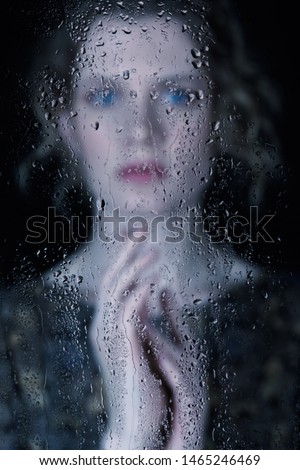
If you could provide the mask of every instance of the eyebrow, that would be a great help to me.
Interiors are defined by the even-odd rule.
[[[153,74],[148,76],[147,79],[153,80],[153,82],[157,81],[157,83],[170,82],[170,83],[183,82],[192,82],[201,81],[205,80],[205,77],[193,76],[193,74],[184,72],[182,74],[178,73],[179,74],[164,75],[162,76],[155,72]],[[115,74],[103,74],[96,76],[90,76],[83,79],[83,85],[90,86],[94,86],[98,83],[102,83],[113,82],[123,77],[123,72]],[[130,72],[136,74],[138,72]],[[129,79],[130,82],[130,76]]]
[[[171,83],[179,81],[181,82],[184,81],[192,82],[196,81],[203,80],[203,77],[200,78],[200,77],[193,76],[191,73],[187,74],[188,73],[184,72],[181,74],[179,73],[175,75],[166,75],[160,78],[165,81],[170,81]]]
[[[108,75],[104,74],[100,74],[96,76],[92,75],[89,75],[83,78],[82,83],[90,85],[90,84],[102,82],[108,82],[115,79],[120,77],[122,75],[120,74],[116,74]]]

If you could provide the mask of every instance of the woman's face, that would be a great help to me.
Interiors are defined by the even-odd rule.
[[[179,20],[166,21],[153,17],[138,18],[135,24],[112,18],[91,24],[78,64],[80,74],[76,80],[73,105],[74,116],[69,121],[75,130],[74,138],[85,163],[87,175],[96,197],[101,197],[110,208],[120,208],[121,212],[134,211],[135,214],[162,213],[198,201],[202,181],[209,173],[209,146],[207,142],[211,128],[210,119],[211,112],[208,100],[208,81],[199,51],[203,45],[193,43],[188,32],[184,32]]]

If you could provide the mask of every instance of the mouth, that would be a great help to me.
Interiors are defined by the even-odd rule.
[[[144,184],[159,180],[160,181],[166,178],[165,169],[158,165],[156,161],[150,161],[152,162],[130,164],[123,167],[121,169],[118,173],[118,177],[123,181],[131,182],[140,184]]]

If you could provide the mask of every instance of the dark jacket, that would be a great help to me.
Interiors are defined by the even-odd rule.
[[[1,292],[0,365],[1,382],[0,393],[0,449],[97,449],[106,421],[101,376],[92,354],[87,336],[87,332],[93,312],[85,303],[75,278],[65,279],[65,287],[58,284],[47,290],[36,280]],[[300,342],[299,279],[285,275],[267,277],[257,285],[250,281],[217,299],[211,299],[206,305],[195,307],[200,321],[199,335],[206,351],[209,413],[207,422],[204,449],[298,449],[300,445],[300,415],[299,364]]]

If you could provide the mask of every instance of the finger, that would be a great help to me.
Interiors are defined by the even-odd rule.
[[[161,335],[151,327],[147,327],[146,331],[148,344],[154,353],[153,360],[158,370],[157,375],[161,377],[166,389],[169,390],[171,400],[169,402],[170,413],[169,422],[170,431],[167,449],[176,449],[191,448],[193,436],[198,435],[198,441],[197,448],[201,448],[200,436],[202,436],[207,412],[206,398],[206,392],[203,386],[205,374],[204,367],[204,363],[195,365],[191,352],[187,343],[179,345],[162,340],[157,340]],[[193,373],[191,373],[191,367],[193,367]]]
[[[119,256],[115,259],[112,258],[112,265],[110,268],[102,278],[102,283],[108,283],[106,282],[112,279],[110,278],[114,278],[116,272],[117,273],[121,270],[123,266],[129,264],[130,258],[132,256],[133,242],[127,239],[127,241],[122,244],[119,251],[118,255]]]
[[[112,289],[111,294],[115,300],[124,301],[126,300],[126,297],[136,289],[138,285],[148,281],[147,277],[151,277],[154,269],[154,265],[156,254],[150,251],[144,254],[137,259],[133,262],[129,264],[124,266],[120,272],[116,275]]]
[[[154,281],[153,287],[151,290],[151,294],[147,300],[149,313],[148,317],[143,320],[155,334],[156,333],[158,339],[162,342],[171,342],[174,344],[180,345],[186,329],[184,325],[184,321],[182,317],[183,307],[183,302],[181,296],[171,290],[170,288],[161,290],[157,290],[157,285]]]
[[[149,244],[142,243],[138,242],[134,242],[130,239],[126,239],[126,241],[120,244],[120,248],[115,265],[113,269],[116,272],[120,271],[124,265],[133,263],[137,258],[142,257],[148,252],[152,252],[154,256],[158,251],[157,247],[153,246],[150,247]]]
[[[116,279],[119,279],[126,275],[130,277],[131,272],[132,272],[137,268],[139,263],[145,263],[149,262],[149,266],[159,257],[159,253],[156,247],[155,248],[147,246],[141,246],[141,244],[134,244],[130,241],[123,246],[119,256],[116,262],[111,267],[102,278],[102,285],[107,285],[109,289],[113,289]],[[131,271],[127,270],[130,269],[132,267]]]
[[[161,302],[164,318],[168,325],[170,334],[176,343],[180,344],[182,337],[182,320],[183,302],[180,295],[168,288],[165,288],[161,293]]]

